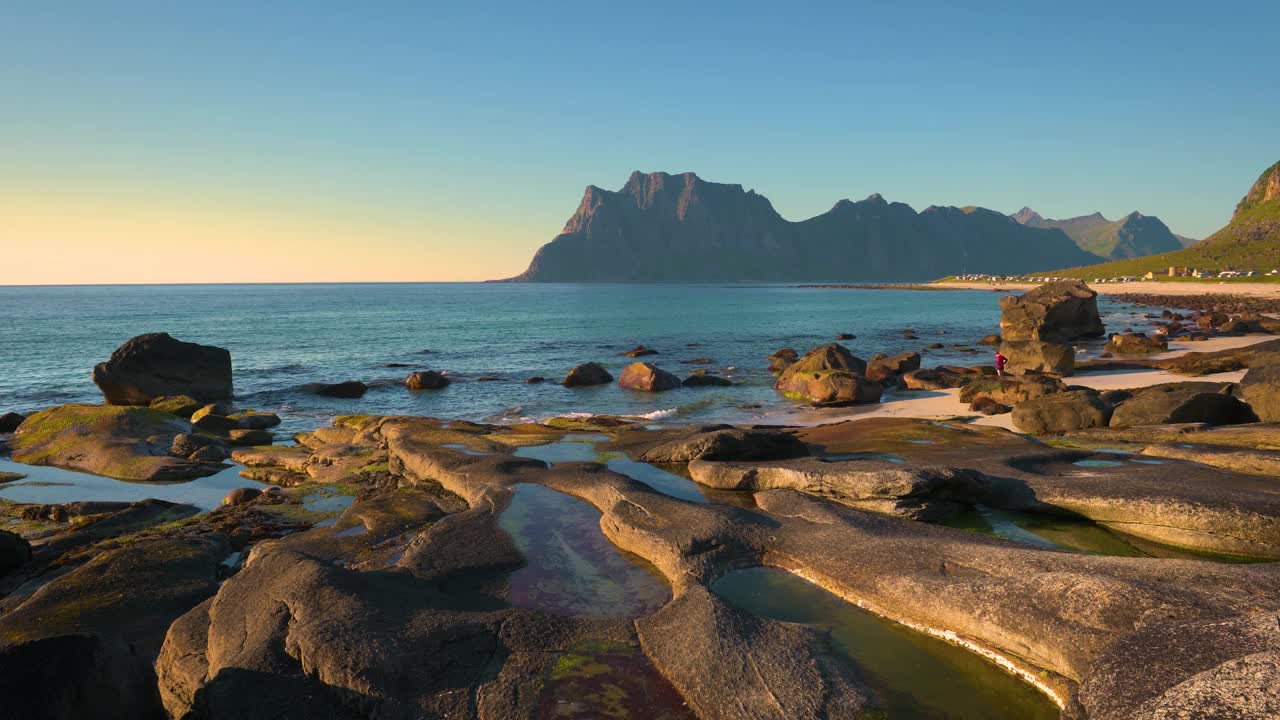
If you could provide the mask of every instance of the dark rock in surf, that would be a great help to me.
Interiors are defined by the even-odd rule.
[[[405,381],[405,386],[412,390],[442,389],[450,384],[450,379],[442,373],[432,370],[427,371],[419,371],[411,373]]]
[[[368,386],[360,381],[346,381],[338,383],[327,384],[323,383],[316,383],[305,386],[308,391],[319,396],[347,399],[359,399],[368,391]]]
[[[0,433],[11,433],[17,430],[17,429],[26,418],[22,415],[14,412],[7,412],[0,416]]]
[[[113,352],[109,360],[99,364],[93,370],[92,379],[102,392],[107,403],[114,405],[148,405],[158,397],[186,395],[206,403],[229,399],[232,395],[232,369],[230,352],[225,349],[180,341],[165,333],[152,333],[132,338]]]
[[[568,373],[563,382],[564,387],[580,387],[606,384],[612,382],[614,378],[604,367],[594,362],[588,362],[575,367]]]
[[[678,377],[650,363],[638,362],[630,364],[624,369],[618,380],[619,386],[626,389],[648,392],[660,392],[677,388],[681,386],[681,382]]]

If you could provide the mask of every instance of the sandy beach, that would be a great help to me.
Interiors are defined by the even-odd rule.
[[[769,418],[765,421],[802,426],[812,426],[845,421],[884,417],[939,419],[973,415],[967,404],[960,401],[960,389],[930,391],[899,391],[888,393],[880,404],[846,408],[810,409]],[[1161,369],[1085,372],[1066,379],[1069,384],[1104,390],[1140,388],[1164,383],[1193,381],[1233,383],[1241,381],[1246,371],[1227,372],[1191,378],[1162,370]],[[1194,352],[1212,352],[1247,346],[1275,339],[1274,335],[1248,335],[1236,337],[1216,337],[1202,342],[1171,341],[1169,352],[1149,356],[1150,359],[1170,359]],[[972,424],[1001,427],[1014,431],[1011,412],[998,415],[979,417]]]

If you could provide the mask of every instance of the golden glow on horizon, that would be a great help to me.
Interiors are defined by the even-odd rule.
[[[205,283],[390,282],[496,279],[520,273],[542,239],[521,250],[533,233],[486,217],[478,221],[460,221],[450,218],[392,218],[389,211],[318,212],[312,209],[247,207],[236,204],[158,202],[142,198],[26,197],[5,192],[0,199],[0,285]]]

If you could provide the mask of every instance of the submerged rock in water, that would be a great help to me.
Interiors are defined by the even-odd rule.
[[[733,382],[728,379],[712,373],[694,373],[684,379],[681,384],[685,387],[723,387],[732,386]]]
[[[637,362],[629,365],[624,369],[618,380],[618,385],[623,388],[633,390],[649,392],[659,392],[674,389],[682,386],[679,378],[671,373],[662,369],[651,363]]]
[[[232,395],[232,369],[230,353],[224,349],[176,340],[166,333],[153,333],[133,338],[113,352],[109,360],[99,364],[93,370],[92,380],[101,390],[107,403],[115,405],[147,405],[157,398],[186,395],[205,403],[229,399]]]
[[[800,357],[797,351],[788,347],[779,350],[766,358],[770,363],[768,369],[772,372],[782,372]]]
[[[602,366],[594,362],[589,362],[577,366],[570,370],[562,384],[566,387],[580,387],[607,384],[613,382],[613,376]]]
[[[328,384],[322,383],[315,383],[304,386],[308,391],[321,396],[345,399],[357,399],[364,396],[369,387],[361,381],[344,381],[344,382]]]
[[[103,406],[70,404],[32,414],[9,442],[15,462],[34,465],[48,465],[126,480],[155,481],[183,480],[212,474],[222,469],[221,465],[188,461],[169,454],[178,435],[193,433],[191,424],[173,415],[148,408],[107,405]]]
[[[429,370],[427,371],[418,371],[411,373],[405,381],[405,386],[411,390],[440,389],[449,385],[450,381],[448,377],[437,371]]]

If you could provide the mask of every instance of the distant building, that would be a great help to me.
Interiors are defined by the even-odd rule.
[[[1168,277],[1183,277],[1188,275],[1188,267],[1170,266],[1168,272]]]

